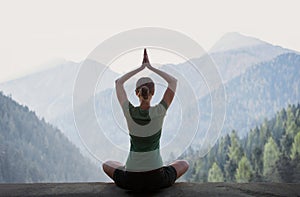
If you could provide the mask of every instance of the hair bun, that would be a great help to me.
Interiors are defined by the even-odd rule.
[[[148,99],[149,93],[149,88],[146,86],[142,86],[140,90],[141,95],[145,100]]]

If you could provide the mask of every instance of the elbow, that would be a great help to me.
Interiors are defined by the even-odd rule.
[[[117,89],[119,85],[120,87],[120,83],[119,79],[116,79],[115,82],[115,86]]]
[[[167,81],[169,84],[176,84],[177,83],[177,79],[174,77],[172,76],[171,75]]]
[[[122,86],[124,82],[121,81],[123,80],[117,79],[115,81],[115,85],[118,86]]]
[[[122,84],[121,83],[121,80],[119,78],[115,80],[115,84],[118,85]]]
[[[178,79],[174,78],[172,80],[168,85],[168,86],[174,93],[176,90],[177,84],[177,80]]]
[[[178,85],[177,84],[177,79],[174,77],[172,77],[172,81],[171,79],[170,84],[172,84],[174,86]]]
[[[173,77],[175,76],[170,76],[170,82],[173,83],[177,83],[177,78]]]
[[[177,84],[177,80],[178,81],[174,76],[173,79],[173,80],[175,84]]]

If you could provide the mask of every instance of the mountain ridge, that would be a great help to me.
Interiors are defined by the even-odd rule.
[[[40,76],[35,79],[30,79],[31,81],[26,85],[25,81],[21,81],[12,83],[0,84],[0,89],[4,89],[6,94],[12,94],[13,98],[19,97],[16,101],[26,104],[31,109],[35,111],[49,122],[55,125],[64,132],[66,136],[79,146],[83,146],[79,137],[74,122],[72,110],[72,92],[77,71],[73,69],[73,75],[68,78],[64,77],[64,75],[56,71],[49,74],[46,71],[45,76]],[[270,44],[259,44],[259,45],[236,50],[230,50],[212,54],[211,58],[215,63],[218,68],[225,85],[245,74],[247,70],[262,62],[267,63],[278,56],[290,52],[290,50],[279,47],[275,47]],[[185,77],[186,80],[195,86],[194,90],[201,93],[205,92],[206,87],[202,86],[200,82],[194,85],[193,81],[200,80],[195,74],[189,65],[182,63],[184,64],[172,65],[175,70]],[[114,81],[113,76],[120,76],[116,74],[109,75],[110,80],[106,80],[108,87],[112,88]],[[207,109],[201,114],[205,117],[207,112],[211,111],[206,107],[211,105],[207,104],[199,109]],[[241,91],[242,85],[231,83]],[[71,71],[66,68],[64,73],[68,74]],[[243,105],[244,109],[248,110],[247,105]],[[233,104],[231,107],[234,109],[236,108]],[[112,113],[109,111],[105,111],[105,113]],[[248,122],[243,126],[247,127]],[[79,64],[76,65],[79,69]]]
[[[257,45],[262,45],[266,44],[271,45],[275,47],[277,47],[267,42],[255,37],[244,35],[238,32],[229,32],[225,34],[211,47],[212,48],[208,51],[210,54],[214,53],[226,51],[237,50],[243,48],[249,47]]]
[[[43,182],[88,181],[94,181],[100,178],[100,172],[95,165],[90,162],[87,158],[83,157],[79,150],[71,141],[66,138],[61,131],[49,124],[43,119],[39,119],[33,111],[30,111],[28,107],[20,105],[9,97],[5,96],[0,91],[0,139],[1,143],[0,148],[0,182],[4,183],[21,182]]]

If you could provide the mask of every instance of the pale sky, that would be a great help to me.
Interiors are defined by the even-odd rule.
[[[255,37],[273,44],[295,50],[300,51],[300,28],[299,24],[300,14],[299,10],[300,4],[297,0],[274,1],[260,0],[202,0],[187,1],[163,0],[153,0],[149,1],[137,0],[118,1],[114,0],[100,1],[77,1],[31,0],[23,1],[0,1],[0,52],[1,56],[0,75],[0,82],[8,80],[42,69],[46,66],[54,65],[62,59],[78,62],[84,60],[92,50],[104,40],[120,32],[141,27],[159,27],[168,28],[185,34],[199,43],[204,49],[209,50],[218,39],[228,32],[238,32],[245,35]]]

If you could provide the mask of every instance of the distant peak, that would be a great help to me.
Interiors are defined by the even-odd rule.
[[[256,38],[248,36],[243,35],[237,32],[229,32],[222,36],[220,40],[211,48],[210,52],[216,52],[230,50],[235,49],[252,46],[262,44],[266,44],[266,42],[264,42]]]

